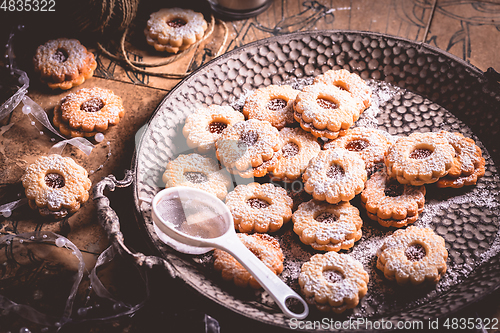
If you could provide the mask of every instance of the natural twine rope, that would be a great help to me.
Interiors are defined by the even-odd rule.
[[[177,60],[186,54],[205,40],[213,33],[216,23],[214,16],[211,14],[211,20],[203,38],[198,41],[185,50],[169,57],[162,61],[154,63],[144,62],[139,62],[131,60],[129,58],[126,51],[125,46],[126,37],[128,33],[128,25],[125,29],[120,40],[120,55],[118,56],[107,50],[101,43],[97,43],[100,50],[109,57],[116,61],[124,63],[131,69],[136,72],[143,74],[167,78],[174,79],[181,79],[189,75],[192,72],[188,72],[183,74],[165,73],[149,71],[137,66],[148,67],[158,67],[167,65]],[[224,30],[223,42],[216,53],[215,57],[219,56],[222,52],[227,41],[228,35],[228,29],[226,23],[220,20],[216,21],[221,24]]]
[[[107,32],[122,31],[131,24],[137,13],[140,0],[88,0],[76,6],[75,11],[75,18],[80,31],[88,30],[89,31],[96,31],[102,33]]]

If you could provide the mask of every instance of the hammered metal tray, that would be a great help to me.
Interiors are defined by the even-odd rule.
[[[364,223],[362,239],[348,252],[363,263],[370,276],[369,291],[356,308],[339,315],[331,313],[326,316],[339,321],[360,317],[375,320],[397,321],[424,320],[448,315],[500,287],[499,222],[500,211],[498,202],[499,178],[497,167],[500,160],[498,145],[500,92],[498,82],[490,76],[458,58],[425,44],[383,34],[349,31],[313,31],[279,36],[252,43],[228,53],[210,62],[185,79],[170,92],[159,106],[145,129],[134,159],[134,197],[139,224],[160,257],[169,262],[185,282],[201,294],[235,312],[267,324],[289,328],[290,322],[264,292],[237,288],[225,281],[213,270],[211,254],[188,256],[175,251],[161,241],[154,230],[149,202],[163,186],[161,176],[169,159],[190,152],[181,131],[186,117],[200,107],[212,104],[229,105],[240,110],[248,93],[257,88],[272,84],[290,84],[298,88],[311,83],[312,78],[330,69],[344,68],[359,75],[368,82],[374,93],[374,105],[364,113],[356,125],[373,126],[394,135],[407,135],[413,132],[447,130],[460,132],[478,142],[486,159],[486,174],[476,185],[460,189],[440,189],[431,184],[427,186],[426,206],[416,225],[430,227],[445,238],[449,256],[447,273],[436,287],[403,288],[385,280],[375,266],[376,260],[375,251],[385,236],[393,232],[368,219],[357,198],[351,202],[360,209]],[[281,278],[299,292],[297,279],[301,264],[317,252],[301,244],[290,223],[273,235],[279,240],[285,254],[285,268]],[[311,307],[308,320],[321,320],[326,315]],[[264,177],[260,182],[270,181]]]

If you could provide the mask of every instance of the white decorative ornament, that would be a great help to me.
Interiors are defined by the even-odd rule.
[[[101,133],[97,133],[95,136],[96,143],[97,142],[102,142],[104,139],[105,138],[103,134]]]
[[[61,237],[60,237],[55,240],[55,245],[58,247],[62,247],[66,245],[66,239]]]
[[[26,105],[23,105],[22,109],[22,113],[26,115],[31,113],[32,110],[30,106],[25,104]]]

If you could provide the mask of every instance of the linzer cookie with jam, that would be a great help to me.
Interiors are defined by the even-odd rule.
[[[183,130],[183,135],[187,138],[187,143],[190,148],[196,148],[198,152],[203,153],[207,152],[215,148],[215,143],[220,136],[223,130],[234,125],[236,123],[245,120],[243,114],[235,110],[230,106],[211,105],[205,108],[198,109],[193,113],[187,116]]]
[[[405,229],[401,229],[396,231],[386,239],[382,246],[377,250],[377,268],[381,270],[386,278],[390,280],[394,280],[400,285],[404,285],[410,283],[416,285],[426,282],[433,283],[437,283],[445,273],[447,269],[447,263],[448,253],[445,247],[445,243],[444,239],[429,228],[420,228],[411,226]]]
[[[293,201],[287,194],[285,189],[274,185],[270,183],[261,184],[255,182],[245,185],[239,185],[231,192],[226,196],[226,204],[232,214],[234,221],[235,229],[241,232],[258,232],[262,233],[269,232],[273,232],[279,230],[283,224],[291,220]]]
[[[367,180],[367,173],[365,169],[365,164],[359,155],[344,148],[334,148],[336,149],[324,150],[310,161],[303,175],[304,185],[305,190],[317,200],[324,201],[335,204],[341,201],[348,201],[352,199],[363,190],[365,181]]]
[[[343,202],[333,205],[322,201],[310,200],[299,205],[298,209],[293,213],[292,218],[294,226],[293,229],[303,243],[310,246],[316,250],[327,251],[338,251],[353,247],[355,242],[361,239],[362,233],[361,229],[363,222],[359,214],[358,209],[347,202]]]
[[[95,87],[91,88],[83,88],[75,92],[69,94],[61,100],[60,104],[54,108],[54,116],[53,121],[55,125],[63,135],[73,137],[90,137],[98,133],[106,131],[109,126],[116,125],[124,115],[125,111],[120,97],[114,94],[111,90]]]
[[[272,85],[255,90],[250,96],[247,96],[242,112],[249,119],[256,119],[268,121],[279,130],[294,123],[293,108],[293,104],[299,91],[294,89],[288,85]]]
[[[414,132],[408,136],[404,136],[398,139],[389,149],[385,157],[385,164],[387,168],[387,173],[390,177],[395,178],[402,184],[410,184],[416,186],[437,182],[442,177],[448,174],[455,160],[455,150],[446,137],[442,133],[430,132],[424,133]]]
[[[368,179],[365,184],[365,188],[361,194],[361,203],[366,210],[369,218],[379,222],[379,224],[385,227],[403,227],[416,221],[419,215],[424,209],[426,189],[424,185],[418,186],[414,186],[407,184],[400,184],[395,178],[389,178],[384,170],[379,170]]]
[[[53,89],[58,89],[66,90],[81,84],[87,79],[91,78],[97,66],[94,55],[90,52],[76,39],[59,38],[61,39],[51,40],[40,46],[39,45],[33,60],[35,71],[40,74],[41,81]]]
[[[303,295],[305,296],[308,303],[317,307],[320,311],[327,312],[332,311],[336,313],[341,313],[347,310],[356,307],[361,299],[366,295],[368,288],[369,276],[360,262],[354,259],[347,254],[331,251],[324,254],[317,254],[311,257],[307,262],[302,265],[299,277],[299,283]]]
[[[361,111],[364,107],[362,102],[352,97],[350,93],[334,85],[329,85],[322,83],[318,83],[309,86],[305,86],[295,99],[294,108],[294,117],[305,131],[311,132],[316,137],[322,137],[330,139],[335,139],[354,124],[358,119]]]
[[[314,79],[314,84],[321,83],[333,85],[338,87],[348,92],[356,99],[362,102],[363,107],[361,108],[359,112],[363,112],[366,108],[370,106],[371,102],[371,90],[363,79],[358,75],[349,71],[344,69],[338,70],[330,70],[326,72],[322,75],[318,76]]]
[[[83,203],[87,201],[89,197],[89,191],[92,185],[87,172],[84,168],[78,165],[72,158],[59,156],[61,155],[53,154],[52,155],[39,157],[34,163],[28,166],[25,173],[22,178],[22,183],[31,208],[38,211],[43,216],[50,216],[58,219],[62,218],[77,211]]]
[[[219,160],[231,173],[239,175],[244,178],[258,177],[262,177],[275,168],[276,164],[281,157],[281,142],[278,130],[267,121],[263,121],[255,119],[251,119],[234,124],[232,127],[224,129],[215,144],[216,148],[216,155]]]
[[[167,166],[162,178],[167,187],[184,186],[191,187],[203,190],[216,196],[222,200],[226,197],[228,189],[231,183],[230,177],[224,170],[220,170],[219,166],[216,160],[194,153],[186,155],[180,155],[168,162]]]
[[[376,129],[364,127],[356,127],[347,130],[344,135],[333,140],[327,143],[323,146],[323,149],[343,148],[356,153],[362,158],[365,163],[366,169],[368,170],[372,169],[375,165],[384,161],[384,157],[391,144],[387,136],[381,131]]]
[[[316,156],[321,150],[320,145],[312,134],[306,132],[299,127],[293,128],[286,127],[280,130],[280,136],[282,143],[281,153],[282,157],[277,163],[275,168],[272,172],[272,180],[281,180],[285,182],[291,182],[300,178],[300,177],[306,168],[310,160]]]
[[[144,32],[145,33],[148,44],[153,46],[158,51],[165,51],[171,53],[177,53],[188,48],[195,43],[202,39],[207,28],[207,23],[202,14],[189,9],[173,8],[165,8],[151,14]]]

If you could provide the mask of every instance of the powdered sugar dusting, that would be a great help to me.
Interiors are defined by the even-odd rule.
[[[493,257],[499,253],[500,253],[500,229],[496,234],[495,238],[494,242],[493,242],[488,250],[484,252],[480,255],[480,260],[481,264],[486,262]]]
[[[452,210],[453,205],[470,204],[478,209],[490,208],[490,209],[499,207],[499,203],[495,197],[490,191],[483,189],[475,189],[477,190],[461,195],[452,197],[444,201],[440,200],[433,200],[427,201],[424,210],[424,212],[420,218],[415,224],[422,227],[430,226],[435,218],[439,216],[439,212]]]
[[[385,236],[380,236],[370,235],[373,231],[367,233],[365,228],[365,235],[362,242],[358,243],[358,244],[353,250],[350,254],[354,258],[362,263],[367,270],[371,270],[371,262],[376,256],[378,250],[381,246],[385,239]]]
[[[378,123],[377,116],[380,112],[380,106],[391,99],[396,95],[402,93],[404,90],[396,86],[391,85],[385,82],[370,80],[366,82],[372,92],[371,99],[371,104],[361,115],[359,120],[357,121],[356,126],[359,126],[373,128],[378,128]]]

